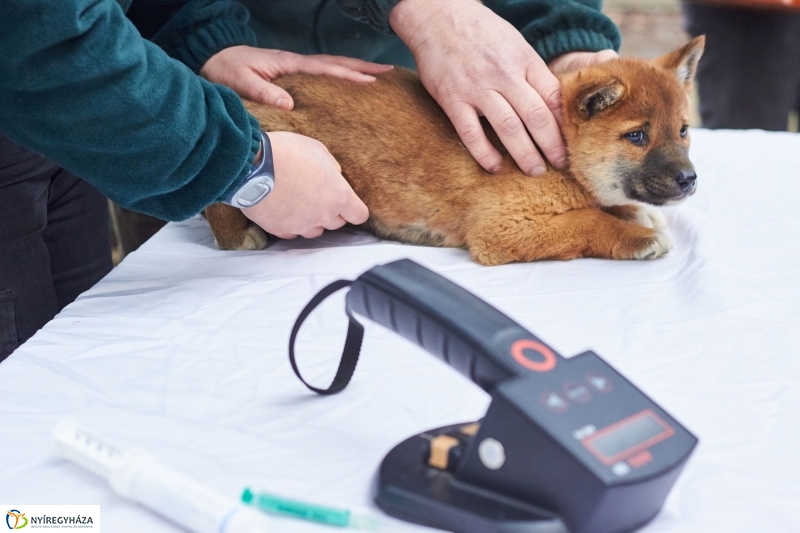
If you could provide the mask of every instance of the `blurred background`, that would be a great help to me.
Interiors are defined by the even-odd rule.
[[[706,78],[706,85],[718,69],[719,78],[727,78],[729,73],[735,73],[726,84],[723,79],[718,87],[710,87],[702,94],[707,106],[717,106],[706,111],[706,125],[701,118],[697,85],[692,96],[691,126],[721,127],[743,129],[755,128],[797,132],[800,103],[800,4],[797,0],[736,0],[692,1],[683,6],[681,0],[603,0],[603,10],[618,26],[622,35],[621,54],[651,58],[667,53],[692,38],[686,31],[688,15],[694,24],[695,34],[705,33],[708,37],[707,52],[702,61],[699,84]],[[741,107],[746,107],[753,117],[741,117],[736,120],[708,115],[734,114]],[[793,106],[785,111],[774,109],[786,96],[780,93],[789,91],[794,98]],[[785,128],[779,117],[771,120],[759,118],[771,113],[784,114]],[[740,91],[739,102],[723,93]],[[723,47],[729,49],[724,58],[716,52]],[[753,87],[749,87],[737,76],[749,78]],[[775,87],[776,81],[778,77],[788,88]],[[711,61],[720,67],[702,69]],[[740,47],[748,47],[749,54],[741,52]]]
[[[605,0],[603,10],[619,27],[623,36],[620,54],[644,57],[655,57],[666,53],[684,44],[690,38],[683,28],[683,18],[680,0]]]

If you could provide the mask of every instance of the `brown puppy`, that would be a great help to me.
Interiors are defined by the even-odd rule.
[[[332,78],[293,74],[276,82],[293,96],[297,106],[290,112],[247,102],[247,107],[266,131],[289,130],[320,140],[341,164],[343,175],[370,210],[369,227],[381,237],[417,244],[468,248],[475,261],[487,265],[536,260],[587,257],[622,259],[655,259],[672,248],[660,213],[648,206],[676,203],[696,192],[696,177],[688,156],[688,94],[705,41],[701,36],[672,53],[652,61],[624,58],[575,71],[562,76],[563,130],[570,157],[570,168],[562,172],[551,168],[541,177],[525,177],[507,153],[501,173],[490,175],[479,166],[464,147],[449,120],[410,70],[399,69],[383,75],[373,84],[357,84]],[[216,204],[205,211],[219,247],[229,249],[258,249],[266,245],[266,235],[237,209]]]

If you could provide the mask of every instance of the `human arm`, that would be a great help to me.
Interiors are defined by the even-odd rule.
[[[480,164],[489,171],[498,171],[502,161],[501,153],[489,142],[479,122],[479,116],[485,116],[521,169],[530,175],[545,171],[545,158],[558,167],[566,165],[566,150],[560,132],[560,85],[545,62],[556,58],[552,53],[562,54],[579,50],[603,49],[618,43],[618,33],[610,21],[597,11],[595,1],[562,0],[488,1],[504,18],[474,0],[403,0],[399,2],[376,0],[339,0],[340,6],[369,20],[389,8],[388,21],[392,28],[407,44],[414,55],[422,82],[448,115],[465,145]],[[362,4],[360,10],[355,10],[355,4]],[[535,48],[541,45],[541,56]]]
[[[393,28],[408,45],[415,57],[422,82],[450,118],[465,146],[482,166],[491,172],[499,171],[503,156],[484,133],[478,117],[485,116],[512,157],[523,172],[534,176],[546,171],[546,160],[559,169],[567,165],[567,152],[560,130],[562,120],[560,84],[545,62],[567,52],[584,49],[590,45],[588,37],[582,41],[578,38],[596,34],[567,25],[581,20],[580,14],[588,9],[579,2],[571,1],[537,0],[526,2],[495,2],[509,20],[528,19],[528,24],[519,24],[528,38],[543,46],[541,56],[512,24],[475,0],[402,0],[390,13],[389,21]],[[546,33],[547,26],[538,25],[541,18],[551,24],[562,23],[561,33]],[[568,19],[569,6],[578,21]]]
[[[142,39],[116,2],[109,0],[2,0],[0,10],[0,130],[15,141],[51,159],[86,180],[120,205],[165,219],[180,220],[196,214],[206,206],[221,199],[247,175],[259,145],[258,125],[232,91],[204,80],[167,55],[159,47]]]
[[[152,40],[168,53],[211,81],[228,86],[241,96],[251,100],[288,109],[293,108],[293,101],[289,93],[269,82],[278,76],[298,72],[334,76],[358,82],[375,81],[374,75],[392,68],[349,58],[325,55],[306,56],[282,51],[256,48],[255,35],[247,24],[249,14],[243,5],[233,0],[192,0],[185,3],[181,0],[167,0],[166,3],[185,4],[168,21],[153,34]],[[144,12],[154,0],[136,0],[128,14],[139,27],[148,23]],[[163,5],[166,0],[157,0]]]
[[[255,40],[246,24],[248,15],[243,5],[229,0],[190,0],[153,35],[152,40],[173,57],[178,59],[210,81],[228,86],[243,98],[288,109],[293,108],[293,100],[287,92],[270,82],[275,78],[297,72],[333,76],[357,82],[375,81],[373,75],[393,68],[350,58],[325,55],[306,56],[282,51],[254,48]],[[340,167],[321,143],[309,138],[285,132],[270,132],[271,151],[275,168],[276,185],[269,197],[244,212],[271,234],[284,238],[290,238],[300,235],[311,238],[318,236],[325,229],[335,229],[347,222],[362,224],[368,215],[368,210],[342,177]],[[183,3],[178,0],[156,0],[163,3]],[[144,7],[155,0],[138,0]],[[262,157],[259,149],[256,160]]]
[[[232,0],[135,0],[127,14],[142,35],[156,43],[172,57],[176,58],[210,81],[228,86],[241,96],[254,101],[288,109],[293,108],[293,100],[288,93],[270,82],[277,77],[296,72],[333,76],[357,82],[367,82],[376,80],[372,75],[387,71],[391,66],[380,65],[350,58],[326,55],[302,55],[276,50],[255,48],[255,35],[247,24],[249,15],[244,5]]]

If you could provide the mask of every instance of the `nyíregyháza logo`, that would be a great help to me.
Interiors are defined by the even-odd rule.
[[[96,524],[94,518],[99,518],[99,511],[94,513],[90,511],[89,515],[73,514],[72,511],[91,506],[63,506],[33,506],[24,513],[17,509],[11,509],[6,512],[6,524],[9,530],[23,529],[27,527],[44,529],[48,531],[52,528],[87,529],[95,529]]]
[[[8,528],[13,530],[17,529],[21,529],[25,528],[28,524],[28,520],[24,513],[22,513],[18,510],[13,509],[8,511],[7,512],[6,521]],[[13,520],[13,526],[12,523],[12,518]]]

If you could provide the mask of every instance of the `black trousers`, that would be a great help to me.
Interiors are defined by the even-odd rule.
[[[800,13],[782,10],[760,10],[709,5],[684,1],[683,5],[687,32],[693,37],[703,34],[707,37],[705,52],[698,66],[697,81],[700,103],[700,110],[703,126],[714,129],[722,128],[743,129],[755,128],[774,131],[786,131],[789,112],[800,108]]]
[[[117,204],[111,204],[111,216],[118,245],[118,250],[123,258],[137,249],[143,244],[157,233],[168,222],[142,213],[135,212],[122,207]]]
[[[0,135],[0,361],[6,358],[13,350],[30,337],[64,307],[106,275],[112,268],[109,239],[108,201],[92,186],[44,158]]]

